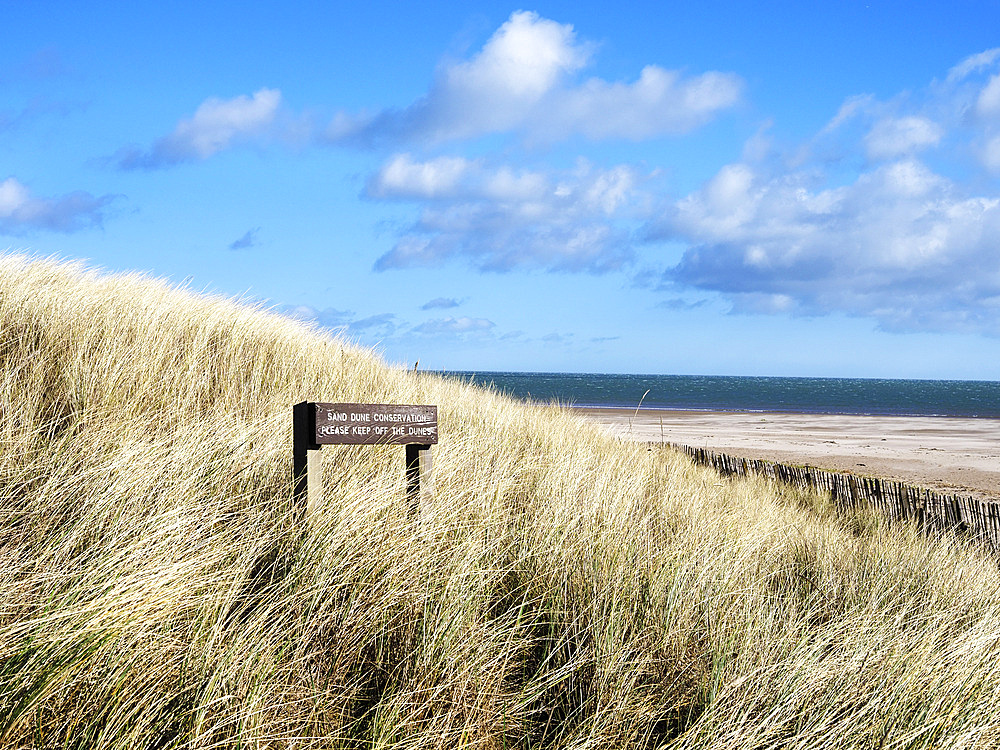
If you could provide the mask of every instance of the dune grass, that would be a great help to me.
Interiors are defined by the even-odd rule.
[[[0,746],[60,748],[509,748],[669,747],[674,748],[1000,748],[1000,577],[995,560],[967,542],[944,536],[933,540],[864,511],[840,512],[823,497],[757,480],[725,480],[672,451],[614,441],[560,408],[523,406],[501,395],[425,374],[389,368],[371,354],[275,315],[136,276],[101,275],[76,265],[7,256],[0,266]],[[441,440],[434,450],[433,491],[414,524],[403,502],[402,448],[324,448],[325,503],[303,520],[291,497],[291,404],[303,400],[438,404]]]

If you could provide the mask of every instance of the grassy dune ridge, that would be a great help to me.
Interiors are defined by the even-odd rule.
[[[758,481],[726,481],[675,453],[612,440],[565,411],[520,405],[498,394],[386,366],[371,355],[291,321],[223,299],[200,296],[141,277],[102,275],[74,265],[9,256],[0,259],[0,738],[2,747],[147,748],[296,747],[670,747],[674,748],[1000,747],[1000,575],[995,561],[959,539],[926,540],[917,530],[862,513],[839,514],[821,497]],[[406,517],[401,448],[324,448],[326,505],[302,523],[291,500],[291,404],[301,400],[438,403],[441,440],[434,453],[434,491],[416,525]]]

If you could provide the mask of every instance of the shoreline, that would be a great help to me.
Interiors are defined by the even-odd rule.
[[[572,411],[597,424],[616,437],[651,443],[674,443],[738,456],[794,464],[805,464],[832,471],[892,479],[945,494],[961,494],[1000,500],[1000,419],[990,418],[819,414],[795,412],[754,412],[639,409],[604,407],[568,407]]]

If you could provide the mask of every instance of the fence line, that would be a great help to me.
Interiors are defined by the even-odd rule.
[[[1000,552],[1000,507],[996,501],[955,494],[940,494],[928,489],[915,487],[893,480],[834,472],[807,466],[794,466],[758,459],[749,459],[678,444],[670,445],[688,455],[697,463],[712,467],[724,475],[746,476],[755,474],[802,488],[828,492],[835,503],[847,507],[866,505],[885,514],[894,520],[913,519],[929,532],[949,530],[970,534]]]

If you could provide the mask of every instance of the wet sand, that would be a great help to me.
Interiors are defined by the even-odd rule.
[[[577,408],[578,412],[622,438],[655,443],[676,443],[744,457],[815,466],[824,469],[893,479],[942,492],[1000,498],[1000,419],[832,415],[682,411],[651,409],[611,409]]]

